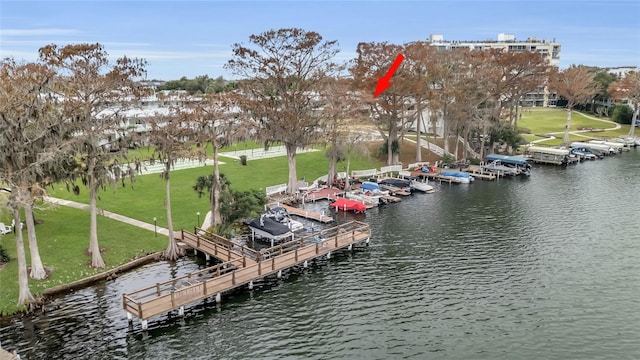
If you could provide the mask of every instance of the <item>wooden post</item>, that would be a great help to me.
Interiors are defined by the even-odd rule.
[[[159,285],[161,284],[157,283],[156,282],[156,286],[157,292],[156,290],[157,296],[160,296],[160,287]]]
[[[235,277],[236,271],[234,271],[236,270],[232,271],[232,284],[235,285],[236,285],[236,281]]]
[[[272,270],[275,270],[275,257],[273,257],[272,260]]]
[[[294,256],[295,254],[295,261],[297,264],[298,260],[298,250],[296,247],[295,252]]]
[[[258,264],[258,275],[261,276],[262,274],[262,268],[261,270],[262,261],[259,261]]]

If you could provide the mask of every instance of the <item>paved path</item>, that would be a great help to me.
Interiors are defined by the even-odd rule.
[[[603,129],[605,131],[609,131],[621,129],[621,125],[613,121],[597,118],[574,110],[573,112],[581,115],[588,119],[602,122],[607,123],[615,126]],[[569,134],[587,138],[594,139],[594,136],[583,135],[583,133],[593,133],[589,130],[576,130],[574,131],[570,131]],[[551,138],[556,138],[556,135],[560,135],[560,137],[564,137],[564,131],[557,132],[547,133],[552,136]],[[543,138],[541,139],[534,140],[529,143],[532,144],[542,142],[549,140],[550,138]]]
[[[98,208],[97,210],[99,215],[129,224],[153,232],[157,231],[157,233],[166,236],[168,235],[168,229],[160,227],[158,227],[154,224],[147,223],[131,218],[118,214],[114,213]],[[68,200],[61,199],[57,198],[47,197],[45,199],[46,201],[54,204],[66,206],[88,211],[90,210],[90,205]]]
[[[271,146],[268,150],[264,150],[264,148],[259,148],[242,150],[238,150],[226,152],[219,153],[219,156],[231,158],[239,160],[241,155],[247,156],[247,160],[255,160],[267,158],[277,157],[286,155],[286,150],[284,146]],[[314,152],[320,150],[314,149],[305,149],[297,148],[297,154],[309,152]]]

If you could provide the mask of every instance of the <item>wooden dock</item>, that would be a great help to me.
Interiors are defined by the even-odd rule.
[[[322,214],[298,208],[283,204],[278,204],[277,206],[281,207],[287,210],[290,214],[309,219],[324,223],[329,223],[335,221],[332,217]]]
[[[504,176],[504,173],[498,173],[498,174],[488,171],[484,170],[481,166],[477,165],[469,165],[469,166],[461,170],[470,174],[475,178],[483,180],[496,180],[496,178],[500,176]]]
[[[123,307],[130,322],[134,316],[141,320],[143,330],[148,328],[147,322],[149,318],[178,309],[178,315],[184,315],[184,306],[209,297],[215,296],[216,301],[221,301],[221,294],[246,285],[251,289],[254,281],[269,275],[276,274],[280,277],[283,270],[299,265],[308,266],[309,261],[322,256],[329,258],[334,251],[346,248],[351,250],[354,244],[365,241],[368,245],[371,234],[369,224],[353,221],[341,225],[260,251],[241,246],[225,239],[226,243],[217,238],[209,241],[203,241],[204,236],[189,233],[185,231],[177,232],[184,237],[183,242],[194,245],[225,262],[220,264],[163,282],[152,285],[123,295]]]
[[[306,201],[329,200],[335,200],[339,196],[344,194],[344,191],[339,189],[333,188],[320,188],[322,189],[313,190],[303,195],[303,200]]]

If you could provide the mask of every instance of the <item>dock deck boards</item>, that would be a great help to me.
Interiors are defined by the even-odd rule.
[[[371,235],[369,224],[353,221],[338,226],[260,251],[245,252],[237,258],[238,253],[229,248],[224,248],[217,252],[218,256],[228,257],[230,260],[220,264],[160,283],[143,288],[123,295],[123,308],[128,314],[138,317],[145,325],[147,319],[182,307],[189,304],[239,287],[253,281],[335,251],[369,239]],[[201,236],[190,234],[186,243],[197,241]],[[212,241],[214,248],[223,247],[217,239]],[[316,241],[319,234],[323,235],[323,241]]]
[[[331,217],[323,214],[294,207],[283,204],[277,205],[287,210],[290,214],[325,223],[333,222],[335,220]]]

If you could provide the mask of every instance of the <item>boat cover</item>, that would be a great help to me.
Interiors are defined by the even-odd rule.
[[[358,201],[342,198],[337,198],[334,202],[330,204],[330,206],[341,210],[351,211],[364,212],[366,211],[366,205],[363,203]]]
[[[265,231],[272,235],[276,236],[285,234],[291,231],[287,226],[276,221],[266,216],[261,217],[263,218],[255,218],[246,223],[251,227]]]
[[[371,191],[380,190],[378,183],[366,181],[362,183],[360,187],[363,191],[367,191],[367,190]]]
[[[448,170],[450,171],[444,171],[439,175],[443,176],[447,176],[463,178],[469,178],[471,177],[469,173],[458,171],[454,171]]]

